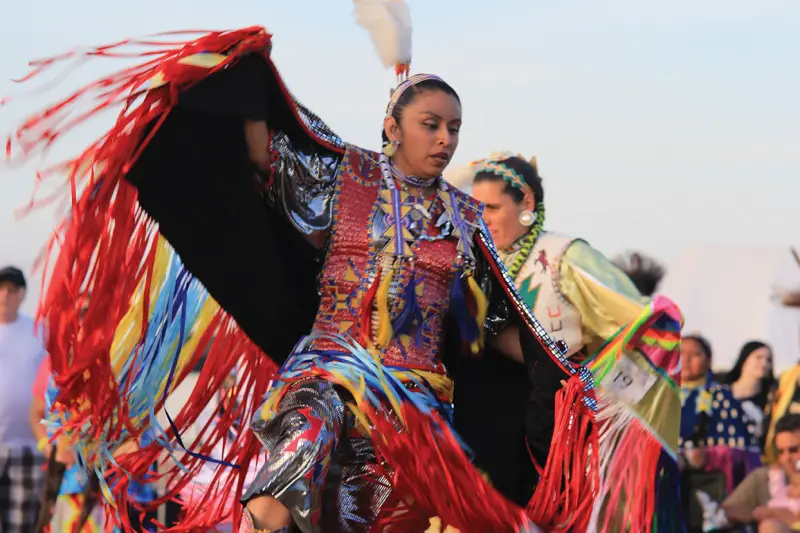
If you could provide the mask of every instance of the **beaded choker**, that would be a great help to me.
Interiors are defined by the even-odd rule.
[[[405,185],[420,188],[432,188],[441,177],[440,175],[429,179],[424,179],[413,176],[406,175],[402,173],[393,165],[391,167],[392,175]]]

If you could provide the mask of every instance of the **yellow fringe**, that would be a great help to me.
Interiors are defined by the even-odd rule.
[[[395,261],[387,273],[386,271],[381,280],[376,296],[376,300],[378,315],[378,325],[376,339],[379,346],[387,346],[392,339],[393,333],[389,308],[389,294],[391,283],[397,270],[397,262]]]
[[[488,300],[476,281],[473,276],[468,276],[467,280],[469,289],[472,293],[476,303],[476,308],[477,314],[476,318],[478,329],[478,340],[472,344],[471,348],[473,353],[477,354],[484,348],[484,332],[483,325],[486,319],[488,312]]]
[[[461,533],[458,529],[448,525],[442,530],[442,519],[437,516],[429,518],[429,526],[424,533]]]

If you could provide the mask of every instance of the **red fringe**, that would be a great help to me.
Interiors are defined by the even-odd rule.
[[[36,315],[48,328],[47,348],[51,356],[55,380],[59,388],[58,410],[69,415],[63,430],[78,433],[84,441],[117,441],[125,428],[136,439],[143,431],[131,422],[124,396],[132,383],[116,383],[109,356],[115,329],[130,307],[132,296],[143,279],[147,288],[151,281],[152,256],[158,236],[156,225],[138,208],[136,190],[123,179],[176,102],[180,92],[251,52],[268,55],[272,36],[261,27],[253,27],[235,31],[209,33],[192,41],[177,43],[128,40],[84,52],[82,56],[127,57],[123,47],[131,45],[164,48],[131,54],[149,58],[144,64],[123,70],[87,86],[26,121],[5,144],[10,159],[15,145],[20,147],[23,161],[37,150],[44,151],[67,132],[105,109],[122,107],[113,128],[76,157],[42,172],[41,179],[66,172],[72,211],[46,247],[45,264],[61,248]],[[238,329],[233,320],[221,313],[196,349],[195,360],[210,346],[210,354],[191,397],[174,421],[179,431],[186,431],[236,364],[246,367],[244,389],[260,400],[275,369],[271,361]],[[226,452],[225,460],[241,465],[239,476],[227,476],[230,470],[223,467],[203,500],[187,512],[186,522],[170,531],[187,531],[212,525],[222,519],[223,500],[239,497],[247,467],[259,447],[251,431],[242,431]],[[219,426],[204,428],[202,442],[194,452],[208,455],[217,442],[227,442],[225,433],[238,416],[248,424],[257,406],[243,405],[224,415]],[[161,446],[154,444],[121,458],[111,474],[129,471],[135,479],[143,479],[153,461],[160,460]],[[199,470],[203,460],[186,455],[180,459],[188,473],[173,465],[166,473],[168,491],[155,505],[173,498]],[[209,69],[180,64],[179,60],[201,52],[230,54],[220,65]],[[55,64],[80,55],[75,52],[32,63],[33,69],[23,80],[35,78]],[[126,501],[126,477],[121,474],[114,490],[118,502]],[[149,91],[147,86],[156,74],[163,75],[166,84]],[[90,109],[76,114],[75,107],[88,101]],[[86,316],[79,318],[82,302],[88,299]],[[145,137],[145,128],[154,122],[157,126]],[[186,373],[175,378],[174,388],[185,378]],[[177,437],[168,429],[168,437],[173,443]],[[122,526],[131,531],[125,515]],[[242,354],[237,360],[229,355]]]
[[[566,531],[572,528],[576,531],[586,531],[589,524],[597,490],[599,486],[599,464],[598,460],[599,442],[597,428],[594,422],[594,413],[584,404],[584,386],[578,375],[573,375],[556,397],[555,410],[555,424],[549,455],[535,492],[528,506],[529,513],[534,522],[548,526],[550,531]]]
[[[244,480],[250,464],[261,451],[261,446],[253,432],[248,430],[250,421],[254,416],[277,367],[238,329],[230,318],[222,317],[221,312],[214,327],[209,328],[200,344],[211,348],[186,405],[173,420],[180,434],[188,431],[196,421],[201,412],[214,398],[228,376],[237,368],[242,378],[237,383],[237,392],[243,398],[256,401],[229,402],[214,424],[209,420],[198,433],[196,441],[187,447],[196,454],[238,465],[238,470],[222,465],[203,496],[186,508],[180,524],[165,531],[172,532],[188,532],[208,529],[231,517],[236,524],[241,518],[241,507],[237,505],[230,506],[241,498],[244,488]],[[165,459],[162,446],[156,442],[144,448],[118,458],[118,465],[111,472],[128,471],[136,480],[149,476],[148,470],[154,462],[171,463],[169,468],[162,467],[155,479],[165,478],[167,490],[160,498],[144,508],[154,509],[167,501],[175,500],[183,489],[195,478],[207,461],[201,457],[192,456],[178,449],[176,454],[183,468]],[[114,499],[118,502],[126,497],[126,487],[120,484],[113,488]],[[222,457],[214,456],[214,447],[219,443],[225,443],[225,452]],[[240,430],[233,440],[227,434],[230,428],[239,426]],[[167,427],[166,432],[171,443],[176,441],[173,429]],[[232,353],[242,354],[239,358],[229,357]],[[229,515],[232,507],[234,516]]]
[[[630,533],[652,533],[657,495],[654,489],[648,492],[647,488],[656,489],[652,479],[658,468],[662,445],[652,434],[637,421],[633,421],[626,429],[615,451],[615,456],[607,474],[611,488],[603,508],[615,510],[611,512],[604,512],[603,526],[600,531],[612,531],[612,527],[620,524],[620,519]],[[630,460],[636,458],[635,462]]]
[[[391,470],[386,472],[390,477],[396,495],[405,506],[386,509],[371,531],[382,531],[391,525],[393,531],[422,531],[427,528],[429,517],[440,516],[443,524],[452,526],[464,533],[484,533],[488,531],[516,532],[528,519],[525,510],[505,498],[486,481],[466,456],[452,432],[437,414],[432,414],[436,424],[432,423],[430,415],[404,404],[403,411],[405,430],[399,434],[393,421],[379,414],[367,413],[373,424],[373,442],[379,464],[391,465]]]
[[[596,491],[599,484],[597,454],[599,447],[593,414],[584,403],[583,385],[575,375],[556,398],[556,421],[553,442],[547,464],[528,509],[524,510],[504,497],[488,483],[465,455],[453,433],[438,415],[422,413],[412,406],[403,405],[404,430],[399,435],[394,421],[373,411],[366,414],[373,423],[373,441],[379,464],[392,466],[385,473],[390,477],[396,496],[401,500],[397,507],[386,509],[372,530],[379,531],[390,526],[397,531],[418,531],[427,527],[429,517],[438,516],[444,525],[450,525],[464,533],[494,531],[517,532],[528,520],[550,531],[585,531],[590,521]]]
[[[360,338],[363,346],[370,346],[372,343],[372,312],[374,300],[380,285],[381,275],[381,269],[378,269],[375,279],[370,287],[362,298],[361,315],[363,317],[360,332]]]

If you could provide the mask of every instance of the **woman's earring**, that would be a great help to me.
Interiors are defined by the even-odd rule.
[[[533,211],[526,210],[519,214],[519,223],[524,226],[529,227],[533,225],[536,219],[536,215]]]
[[[390,158],[394,156],[399,145],[399,141],[395,140],[388,143],[383,147],[383,152],[386,156]]]

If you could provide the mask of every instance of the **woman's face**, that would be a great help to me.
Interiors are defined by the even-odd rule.
[[[692,381],[700,379],[705,376],[710,367],[710,360],[703,351],[700,343],[693,339],[684,339],[681,344],[681,362],[682,366],[681,373],[681,381]]]
[[[482,180],[473,183],[472,196],[485,204],[483,217],[489,229],[496,246],[500,249],[508,249],[513,243],[527,232],[528,228],[519,223],[520,214],[526,210],[526,202],[516,203],[514,199],[506,190],[506,181]]]
[[[769,375],[772,369],[772,355],[769,347],[761,347],[750,353],[745,360],[742,367],[742,375],[747,376],[753,379],[763,379]]]
[[[385,129],[390,141],[400,141],[393,161],[403,173],[425,179],[441,176],[453,156],[458,145],[460,128],[462,123],[461,106],[455,97],[440,90],[424,90],[416,94],[414,98],[403,110],[399,126],[391,116],[385,120]]]

